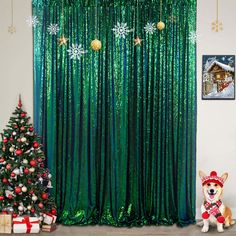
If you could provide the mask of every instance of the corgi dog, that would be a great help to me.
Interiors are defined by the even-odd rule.
[[[201,207],[201,211],[203,220],[203,223],[202,232],[208,232],[209,228],[209,224],[216,224],[217,226],[217,230],[218,232],[222,232],[224,231],[223,226],[228,227],[233,224],[235,223],[232,219],[232,213],[229,207],[225,206],[222,201],[223,187],[223,186],[225,182],[228,177],[228,173],[225,173],[221,176],[217,176],[217,173],[213,170],[208,177],[204,172],[200,171],[199,170],[199,175],[201,179],[202,183],[202,188],[204,199],[204,201]]]

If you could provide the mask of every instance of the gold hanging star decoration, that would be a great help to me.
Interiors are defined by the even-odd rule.
[[[16,32],[16,27],[12,25],[8,27],[8,32],[12,34]]]
[[[142,39],[141,39],[138,37],[137,36],[134,40],[134,46],[141,45]]]
[[[70,39],[66,38],[65,37],[63,34],[58,40],[59,46],[66,45],[67,45],[67,41]]]
[[[221,21],[220,23],[217,19],[216,21],[212,22],[212,30],[216,32],[222,31],[223,29],[223,25]]]

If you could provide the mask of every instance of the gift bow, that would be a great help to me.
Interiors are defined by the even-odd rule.
[[[34,221],[30,222],[30,220],[28,216],[24,217],[23,218],[21,221],[17,221],[15,220],[14,219],[13,224],[26,224],[27,229],[26,233],[30,233],[32,226],[33,223],[39,223],[39,220]]]

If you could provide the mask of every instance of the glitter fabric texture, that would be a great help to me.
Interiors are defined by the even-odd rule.
[[[162,16],[160,20],[160,0],[139,1],[139,18],[137,22],[137,0],[98,0],[97,38],[102,42],[102,49],[96,52],[90,48],[90,43],[95,37],[95,1],[81,0],[65,0],[62,7],[62,0],[33,0],[33,15],[37,17],[40,23],[33,29],[34,35],[34,121],[37,131],[43,138],[45,153],[53,178],[53,190],[58,206],[59,220],[64,224],[105,224],[117,226],[131,226],[169,224],[186,225],[195,222],[195,181],[196,95],[196,65],[195,42],[191,42],[189,38],[190,32],[196,32],[196,0],[162,0]],[[80,45],[87,52],[78,60],[71,60],[67,51],[73,45]],[[116,37],[113,31],[118,22],[127,23],[128,28],[133,30],[124,37]],[[156,29],[152,34],[146,33],[144,28],[148,22],[158,22],[162,20],[166,27],[161,31]],[[48,34],[47,27],[51,24],[58,24],[59,30],[58,35]],[[66,45],[58,45],[60,34],[69,39]],[[141,45],[135,47],[133,41],[138,36],[143,39]],[[172,17],[176,20],[168,20]]]

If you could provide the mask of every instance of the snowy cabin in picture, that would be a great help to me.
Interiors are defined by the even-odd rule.
[[[203,98],[234,98],[234,69],[230,64],[228,65],[223,63],[216,60],[213,60],[205,70],[203,74]]]

